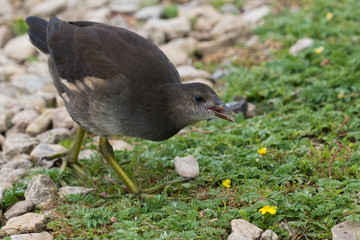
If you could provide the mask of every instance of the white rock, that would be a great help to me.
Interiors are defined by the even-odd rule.
[[[189,57],[187,53],[183,50],[179,48],[175,48],[172,46],[168,44],[164,44],[166,45],[161,45],[160,48],[169,59],[175,66],[187,64]]]
[[[124,141],[120,140],[116,140],[114,141],[110,141],[111,144],[113,148],[113,150],[121,151],[123,150],[127,150],[132,151],[133,149],[133,147],[128,143]]]
[[[346,221],[336,225],[331,229],[332,235],[332,239],[335,240],[351,240],[360,239],[360,223],[353,221],[346,220]]]
[[[42,143],[57,143],[64,139],[68,138],[71,136],[71,132],[69,129],[65,128],[54,128],[37,135],[36,138]]]
[[[11,219],[11,218],[19,216],[24,214],[30,211],[34,208],[34,204],[32,202],[28,201],[20,201],[16,203],[7,210],[4,215],[6,218],[7,219]]]
[[[5,46],[4,47],[4,53],[9,57],[13,59],[21,61],[25,60],[30,57],[35,55],[37,50],[36,49],[30,42],[27,35],[23,35],[16,37],[7,42]]]
[[[199,166],[197,160],[191,155],[184,157],[177,157],[174,159],[175,169],[178,174],[183,177],[194,178],[198,176],[199,174]]]
[[[216,25],[211,29],[210,33],[213,38],[217,38],[222,36],[226,33],[236,33],[236,35],[247,34],[250,30],[241,16],[229,15],[224,15]]]
[[[27,133],[31,135],[36,135],[45,131],[50,127],[51,123],[52,115],[54,110],[52,109],[47,109],[43,112],[27,126],[26,130],[26,134]]]
[[[9,136],[5,139],[3,146],[3,150],[4,154],[7,158],[12,157],[20,153],[30,153],[31,150],[38,144],[38,140],[32,137],[31,137],[27,134],[20,133],[16,133]]]
[[[126,13],[131,13],[136,11],[139,7],[139,0],[131,0],[133,1],[125,0],[112,0],[109,7],[112,11],[114,11]]]
[[[88,7],[93,8],[98,8],[103,6],[108,3],[108,0],[87,0],[86,3]]]
[[[71,194],[82,194],[84,195],[94,191],[95,190],[91,188],[87,188],[75,186],[64,186],[66,187],[61,187],[58,191],[58,195],[62,198],[63,198]]]
[[[58,108],[53,111],[52,120],[54,129],[55,128],[71,128],[74,126],[74,122],[68,113],[65,107],[61,107],[63,108]]]
[[[27,213],[25,214],[17,217],[11,218],[1,230],[0,233],[0,238],[1,236],[12,235],[21,233],[36,232],[41,231],[41,229],[45,226],[46,222],[46,218],[42,215],[35,213]]]
[[[233,4],[228,3],[224,4],[224,5],[220,7],[220,11],[224,13],[225,14],[239,14],[239,10],[238,7]]]
[[[188,38],[178,38],[171,41],[166,44],[169,45],[175,48],[177,48],[181,49],[187,53],[187,54],[191,54],[194,53],[197,47],[197,41],[196,39],[191,37],[186,37]]]
[[[4,25],[0,26],[0,47],[3,47],[13,36],[13,34],[10,28]]]
[[[54,144],[52,144],[41,143],[38,145],[31,151],[30,156],[31,159],[37,162],[39,162],[41,161],[43,157],[49,156],[58,153],[64,152],[68,149],[60,145]]]
[[[160,18],[163,11],[163,6],[159,5],[152,5],[143,8],[137,11],[134,15],[137,19],[142,20],[147,20],[153,18]]]
[[[32,202],[37,206],[41,204],[48,203],[54,199],[57,193],[57,187],[50,177],[47,176],[42,174],[38,174],[40,175],[35,176],[29,183],[27,188],[25,192],[25,200],[31,201]]]
[[[80,151],[80,152],[78,156],[78,159],[88,159],[92,157],[93,155],[97,154],[97,151],[92,149],[87,149]]]
[[[44,232],[40,233],[35,233],[27,234],[13,235],[11,236],[11,240],[53,240],[53,238],[51,234],[47,232]]]
[[[182,81],[186,81],[191,80],[198,78],[208,79],[211,80],[212,78],[211,74],[203,70],[196,69],[196,68],[190,65],[181,65],[183,66],[178,66],[177,69],[181,78]]]
[[[254,225],[247,221],[242,219],[233,219],[231,222],[232,233],[233,232],[237,232],[241,233],[244,237],[252,239],[258,239],[261,235],[263,231],[263,230]]]
[[[227,240],[253,240],[253,239],[245,237],[239,232],[234,232],[232,233],[228,236]]]
[[[9,105],[8,103],[9,107],[23,106],[21,107],[26,108],[28,108],[36,110],[40,112],[41,112],[45,109],[46,105],[46,103],[44,99],[43,98],[32,95],[23,95],[19,98],[18,98],[15,105]]]
[[[184,84],[197,83],[202,83],[208,85],[209,87],[213,87],[214,85],[211,81],[206,79],[200,78],[195,78],[195,79],[183,81],[182,83]]]
[[[240,30],[239,32],[234,30],[223,34],[214,40],[208,41],[203,41],[198,43],[197,46],[197,52],[203,55],[211,54],[216,52],[221,48],[230,45],[236,41],[242,33]]]
[[[14,112],[12,111],[2,111],[0,115],[0,132],[4,132],[8,130],[11,126],[11,119],[13,118],[14,114]]]
[[[290,47],[289,52],[291,55],[295,55],[302,51],[303,50],[307,48],[309,48],[313,46],[313,39],[309,38],[304,38],[297,40],[295,44]]]
[[[261,234],[260,240],[279,240],[279,239],[278,235],[274,232],[271,230],[269,229],[265,231]]]
[[[242,13],[242,18],[244,22],[245,22],[247,27],[251,27],[249,28],[252,29],[256,27],[258,22],[266,16],[270,11],[270,7],[265,5],[258,8],[247,11],[243,14]]]
[[[101,8],[89,10],[85,12],[84,18],[90,20],[88,21],[103,22],[107,22],[108,20],[108,18],[111,13],[110,9],[106,7],[103,7]]]
[[[55,15],[65,9],[67,4],[67,0],[48,0],[40,3],[33,7],[30,11],[30,15],[34,15],[44,17],[52,16]]]
[[[38,112],[32,109],[29,109],[22,111],[15,114],[13,118],[11,120],[11,124],[15,125],[16,124],[23,124],[27,125],[31,123],[39,114]]]
[[[40,89],[46,85],[47,84],[51,82],[51,80],[50,76],[44,77],[40,77],[39,75],[31,74],[24,74],[26,75],[21,75],[14,77],[11,81],[12,84],[17,87],[21,89],[22,88],[32,93]]]
[[[13,8],[10,0],[0,0],[0,4],[1,8],[0,9],[0,18],[1,22],[6,22],[4,21],[11,20],[13,17]]]

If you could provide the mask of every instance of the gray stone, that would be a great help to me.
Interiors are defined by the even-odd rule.
[[[117,151],[127,150],[132,151],[133,149],[133,147],[128,143],[124,141],[120,140],[113,140],[111,141],[110,141],[113,148],[113,150],[119,150]]]
[[[103,6],[107,4],[108,2],[108,0],[87,0],[86,3],[88,7],[93,8],[98,8]]]
[[[58,192],[58,195],[62,198],[63,198],[71,194],[82,194],[84,195],[94,191],[95,190],[91,188],[87,188],[75,186],[64,186],[66,187],[61,187]]]
[[[0,132],[4,132],[8,130],[11,126],[11,119],[13,118],[14,114],[14,112],[12,111],[2,111],[0,115]]]
[[[6,218],[7,219],[11,219],[11,218],[19,216],[31,211],[34,209],[34,205],[32,202],[28,201],[24,200],[26,201],[20,201],[16,203],[7,210],[4,215]]]
[[[279,239],[278,235],[274,232],[271,230],[269,229],[265,231],[261,234],[260,239],[261,240],[279,240]]]
[[[220,11],[224,13],[225,14],[239,14],[240,11],[239,11],[238,7],[233,4],[227,3],[225,4],[224,5],[220,7]]]
[[[163,44],[165,45],[161,45],[160,48],[165,54],[169,59],[175,66],[187,64],[188,62],[189,57],[187,53],[183,50],[179,48],[175,48],[172,46],[168,44]]]
[[[5,135],[6,135],[6,137],[11,135],[12,134],[21,133],[25,133],[25,130],[27,126],[25,123],[19,123],[14,125],[8,130],[7,131]]]
[[[140,0],[134,0],[130,1],[126,0],[114,0],[110,2],[109,8],[113,11],[127,13],[131,13],[136,11],[139,7]]]
[[[242,219],[233,219],[231,222],[232,233],[233,232],[237,232],[241,233],[244,237],[252,239],[258,239],[261,235],[263,231],[263,230],[254,225],[247,221]]]
[[[256,116],[257,112],[256,106],[253,104],[248,102],[247,105],[247,109],[246,114],[245,114],[247,118],[250,118]]]
[[[160,18],[163,11],[163,6],[159,5],[152,5],[143,8],[137,11],[134,15],[137,19],[142,20],[147,20],[153,18]]]
[[[48,65],[46,61],[28,61],[25,63],[26,71],[26,72],[30,74],[34,74],[43,77],[48,77],[52,83],[50,74],[48,70]]]
[[[220,48],[231,45],[232,44],[237,40],[242,33],[237,31],[231,31],[226,33],[225,33],[220,36],[214,40],[206,41],[199,42],[197,45],[197,52],[203,55],[211,54],[217,52]]]
[[[289,52],[291,55],[295,55],[302,51],[303,50],[307,48],[309,48],[313,46],[313,39],[309,38],[304,38],[297,40],[295,44],[290,47]]]
[[[40,112],[42,112],[44,111],[46,107],[46,103],[44,99],[40,97],[37,97],[33,95],[22,95],[13,106],[21,106],[25,108],[30,108]]]
[[[350,221],[348,220],[346,221],[336,225],[331,229],[332,235],[332,239],[335,240],[353,240],[360,239],[360,223],[354,221]]]
[[[39,115],[34,121],[30,123],[26,129],[26,133],[27,133],[31,135],[36,135],[41,133],[49,129],[53,115],[54,109],[47,109]]]
[[[118,15],[118,16],[111,17],[109,21],[108,20],[108,24],[114,26],[124,28],[129,28],[129,24],[128,26],[127,22],[122,16]]]
[[[45,226],[46,222],[46,218],[42,215],[35,213],[27,213],[25,214],[17,217],[11,218],[1,230],[0,233],[0,237],[4,237],[5,236],[18,234],[22,233],[35,232],[41,231],[41,229]]]
[[[199,166],[197,160],[191,155],[184,157],[177,157],[174,159],[175,169],[178,174],[183,177],[194,178],[198,176],[199,174]]]
[[[49,0],[41,2],[33,7],[30,11],[30,15],[34,15],[44,17],[52,16],[55,15],[65,9],[67,4],[67,0]]]
[[[25,75],[20,75],[13,78],[11,82],[13,85],[21,89],[22,88],[30,92],[31,93],[33,93],[38,90],[45,86],[46,84],[51,82],[51,78],[49,76],[45,77],[40,77],[39,75],[31,74],[23,74]]]
[[[0,7],[1,5],[0,12],[0,18],[1,22],[4,22],[12,19],[13,17],[13,8],[10,0],[0,0]]]
[[[13,34],[10,28],[4,25],[0,26],[0,47],[3,47],[13,36]]]
[[[25,192],[25,199],[32,202],[37,206],[41,204],[46,204],[52,201],[56,195],[57,191],[57,187],[50,177],[49,177],[45,175],[41,174],[36,176],[30,181],[28,186]]]
[[[49,130],[48,130],[36,136],[37,139],[42,143],[57,143],[64,139],[70,138],[71,132],[69,129],[65,128],[54,128]]]
[[[243,8],[246,11],[248,11],[252,9],[258,8],[265,5],[269,5],[273,2],[275,1],[273,0],[246,0],[248,1],[244,1]]]
[[[178,66],[177,69],[181,78],[182,81],[186,81],[191,80],[198,78],[206,79],[211,80],[212,78],[211,74],[203,70],[196,69],[196,68],[190,65],[181,65],[183,66]]]
[[[220,20],[223,16],[216,9],[210,5],[202,5],[198,6],[189,8],[180,8],[179,11],[179,17],[185,18],[189,20],[196,19],[196,21],[194,25],[194,30],[203,32],[206,31],[210,31]]]
[[[1,171],[0,169],[0,173],[2,172],[6,172],[5,168],[14,169],[29,169],[32,164],[30,160],[29,161],[29,156],[25,154],[19,154],[14,157],[9,161],[3,165]]]
[[[67,150],[66,148],[60,145],[43,143],[41,143],[35,147],[30,154],[30,158],[34,161],[39,162],[37,163],[41,162],[42,158],[48,156],[58,153],[63,152]]]
[[[213,87],[214,84],[210,80],[201,78],[196,78],[194,79],[181,82],[185,84],[194,83],[202,83],[208,85],[209,87]]]
[[[31,137],[27,134],[20,133],[16,133],[11,135],[6,138],[3,145],[3,149],[4,155],[6,158],[10,158],[20,153],[30,153],[33,148],[38,144],[38,140],[35,138]]]
[[[248,104],[246,100],[239,100],[241,101],[237,101],[226,103],[226,104],[230,109],[236,113],[242,112],[240,113],[242,113],[246,116],[248,108]]]
[[[251,31],[250,30],[241,16],[229,15],[224,15],[216,25],[212,28],[210,32],[212,37],[215,39],[222,36],[227,33],[235,33],[236,36],[244,35]]]
[[[188,38],[178,38],[171,41],[166,44],[171,46],[171,47],[180,49],[184,51],[188,54],[192,54],[196,51],[197,45],[197,41],[196,39],[191,37],[186,37]]]
[[[36,96],[40,97],[45,100],[46,105],[47,107],[56,106],[56,101],[57,91],[53,84],[54,83],[50,83],[39,89],[36,93],[35,92]]]
[[[89,10],[85,12],[84,18],[90,20],[88,21],[103,22],[107,22],[109,17],[111,13],[110,9],[107,7],[103,7],[101,8]]]
[[[53,238],[51,234],[47,232],[44,232],[40,233],[35,233],[27,234],[13,235],[11,236],[11,240],[52,240]]]
[[[231,233],[228,237],[227,240],[252,240],[254,239],[248,238],[244,236],[239,232],[235,232]]]
[[[1,202],[4,196],[5,188],[0,187],[0,202]]]
[[[68,113],[65,107],[61,107],[63,108],[58,108],[53,111],[52,117],[53,127],[56,128],[67,128],[69,129],[73,127],[74,126],[74,122]]]
[[[97,154],[97,151],[93,149],[87,149],[80,151],[80,152],[78,156],[79,159],[90,159],[93,155]]]
[[[270,11],[271,10],[269,6],[264,5],[254,9],[252,9],[248,11],[241,15],[242,19],[242,20],[246,25],[248,28],[253,29],[257,26],[258,22],[266,16]]]
[[[16,37],[7,42],[5,46],[4,47],[4,53],[9,57],[16,60],[22,61],[36,54],[36,49],[30,42],[27,35],[22,35],[17,37]]]
[[[39,117],[39,112],[36,111],[32,109],[27,109],[22,111],[21,111],[15,114],[11,120],[11,124],[15,125],[17,124],[21,124],[21,123],[26,125],[26,126],[32,122],[38,115]]]

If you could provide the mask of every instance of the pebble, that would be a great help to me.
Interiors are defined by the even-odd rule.
[[[3,145],[3,149],[4,155],[6,158],[10,158],[20,153],[30,153],[33,148],[38,144],[38,140],[35,138],[31,137],[27,134],[21,133],[16,133],[6,137],[6,138]]]
[[[178,66],[177,69],[181,78],[182,81],[186,81],[191,80],[198,78],[212,80],[212,78],[211,74],[203,70],[196,69],[196,68],[190,65],[181,65],[183,66]]]
[[[303,38],[298,40],[297,40],[295,44],[290,47],[289,52],[291,55],[295,55],[302,51],[303,50],[309,48],[313,46],[313,39],[309,38]]]
[[[133,149],[133,147],[128,143],[122,140],[110,140],[110,142],[113,148],[113,150],[121,151],[125,150],[132,151]]]
[[[152,18],[160,18],[163,11],[163,6],[161,5],[152,5],[150,6],[149,6],[142,8],[139,10],[134,14],[135,18],[140,19],[138,20],[143,20],[145,21]]]
[[[182,177],[193,178],[197,177],[199,174],[199,166],[197,160],[191,155],[184,157],[177,157],[174,159],[175,169],[178,174]]]
[[[26,129],[26,133],[30,134],[31,135],[36,135],[41,133],[45,131],[50,127],[53,116],[54,109],[47,109],[39,115],[34,121],[30,123]]]
[[[46,0],[48,1],[43,1],[31,8],[30,13],[29,15],[33,15],[41,17],[46,17],[55,15],[66,8],[67,2],[67,0]]]
[[[22,233],[35,232],[41,231],[41,229],[45,226],[46,222],[46,218],[43,215],[35,213],[26,213],[26,214],[16,217],[11,218],[6,224],[0,231],[0,237],[4,237],[5,236],[18,234]]]
[[[78,156],[78,159],[90,159],[93,155],[97,154],[97,151],[93,149],[87,149],[80,151],[80,152]]]
[[[31,152],[30,155],[30,159],[38,163],[40,163],[43,157],[49,156],[54,154],[63,152],[67,150],[66,148],[60,145],[54,144],[41,143],[35,147]]]
[[[7,210],[4,215],[7,218],[5,219],[10,219],[24,214],[33,210],[34,206],[34,205],[32,202],[28,201],[24,200],[26,201],[20,201],[16,203]]]
[[[94,191],[95,190],[91,188],[87,188],[75,186],[63,186],[65,187],[61,187],[58,191],[58,195],[62,198],[63,198],[71,194],[82,194],[84,195]]]
[[[278,235],[274,232],[271,230],[269,229],[265,231],[261,234],[260,239],[261,240],[279,240],[279,239]]]
[[[235,232],[231,233],[228,237],[227,240],[252,240],[254,239],[250,238],[244,236],[239,232]]]
[[[243,219],[233,219],[231,222],[232,233],[233,232],[237,232],[241,233],[244,237],[251,239],[258,239],[261,235],[263,232],[263,230],[254,225],[247,221]]]
[[[332,240],[345,240],[360,239],[360,223],[353,221],[345,220],[347,221],[345,221],[334,226],[331,230],[332,236]]]
[[[13,33],[10,28],[4,25],[3,25],[1,26],[0,27],[0,48],[2,48],[9,40],[13,38]]]
[[[4,48],[4,52],[8,57],[19,61],[23,61],[32,56],[34,56],[37,50],[36,49],[30,42],[27,35],[21,35],[10,40],[5,44]]]
[[[175,48],[172,46],[168,44],[163,44],[165,45],[161,45],[160,48],[166,55],[169,59],[175,66],[187,64],[189,57],[187,53],[183,50],[179,48]]]
[[[74,126],[74,122],[67,111],[65,107],[61,107],[63,108],[58,108],[54,109],[52,116],[53,129],[54,128],[67,128],[69,129],[73,127]]]
[[[11,236],[11,240],[53,240],[53,238],[51,234],[47,232],[44,232],[40,233],[35,233],[27,234],[13,235]]]
[[[11,120],[11,124],[15,125],[18,124],[25,124],[26,126],[30,124],[39,114],[38,112],[32,109],[27,109],[22,111],[21,111],[15,114]]]
[[[36,136],[40,143],[57,143],[61,141],[62,140],[69,138],[71,135],[71,131],[67,128],[54,128],[49,130],[48,130]]]
[[[25,200],[31,201],[33,203],[37,206],[41,204],[47,204],[53,200],[57,193],[57,187],[50,177],[46,176],[48,175],[39,174],[39,175],[33,177],[33,178],[29,183],[27,188],[25,192]]]

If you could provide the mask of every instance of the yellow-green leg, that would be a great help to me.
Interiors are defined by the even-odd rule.
[[[161,190],[167,185],[186,181],[189,179],[185,179],[175,180],[170,182],[164,183],[159,185],[145,190],[141,190],[128,176],[118,163],[114,155],[113,149],[106,137],[100,137],[99,143],[98,147],[100,152],[104,158],[110,165],[117,174],[119,177],[121,182],[126,185],[127,188],[130,192],[131,193],[140,197],[145,197],[152,196],[148,194],[157,192]]]
[[[85,177],[86,175],[77,161],[78,161],[78,157],[82,143],[82,141],[85,135],[85,130],[81,127],[79,126],[74,137],[70,146],[67,151],[49,156],[47,156],[42,159],[47,160],[51,160],[59,158],[62,158],[62,164],[60,170],[62,172],[64,172],[68,164],[69,164],[72,169],[81,177]]]

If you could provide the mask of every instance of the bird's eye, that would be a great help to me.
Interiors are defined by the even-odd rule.
[[[202,102],[204,100],[202,96],[195,96],[195,101],[198,102]]]

